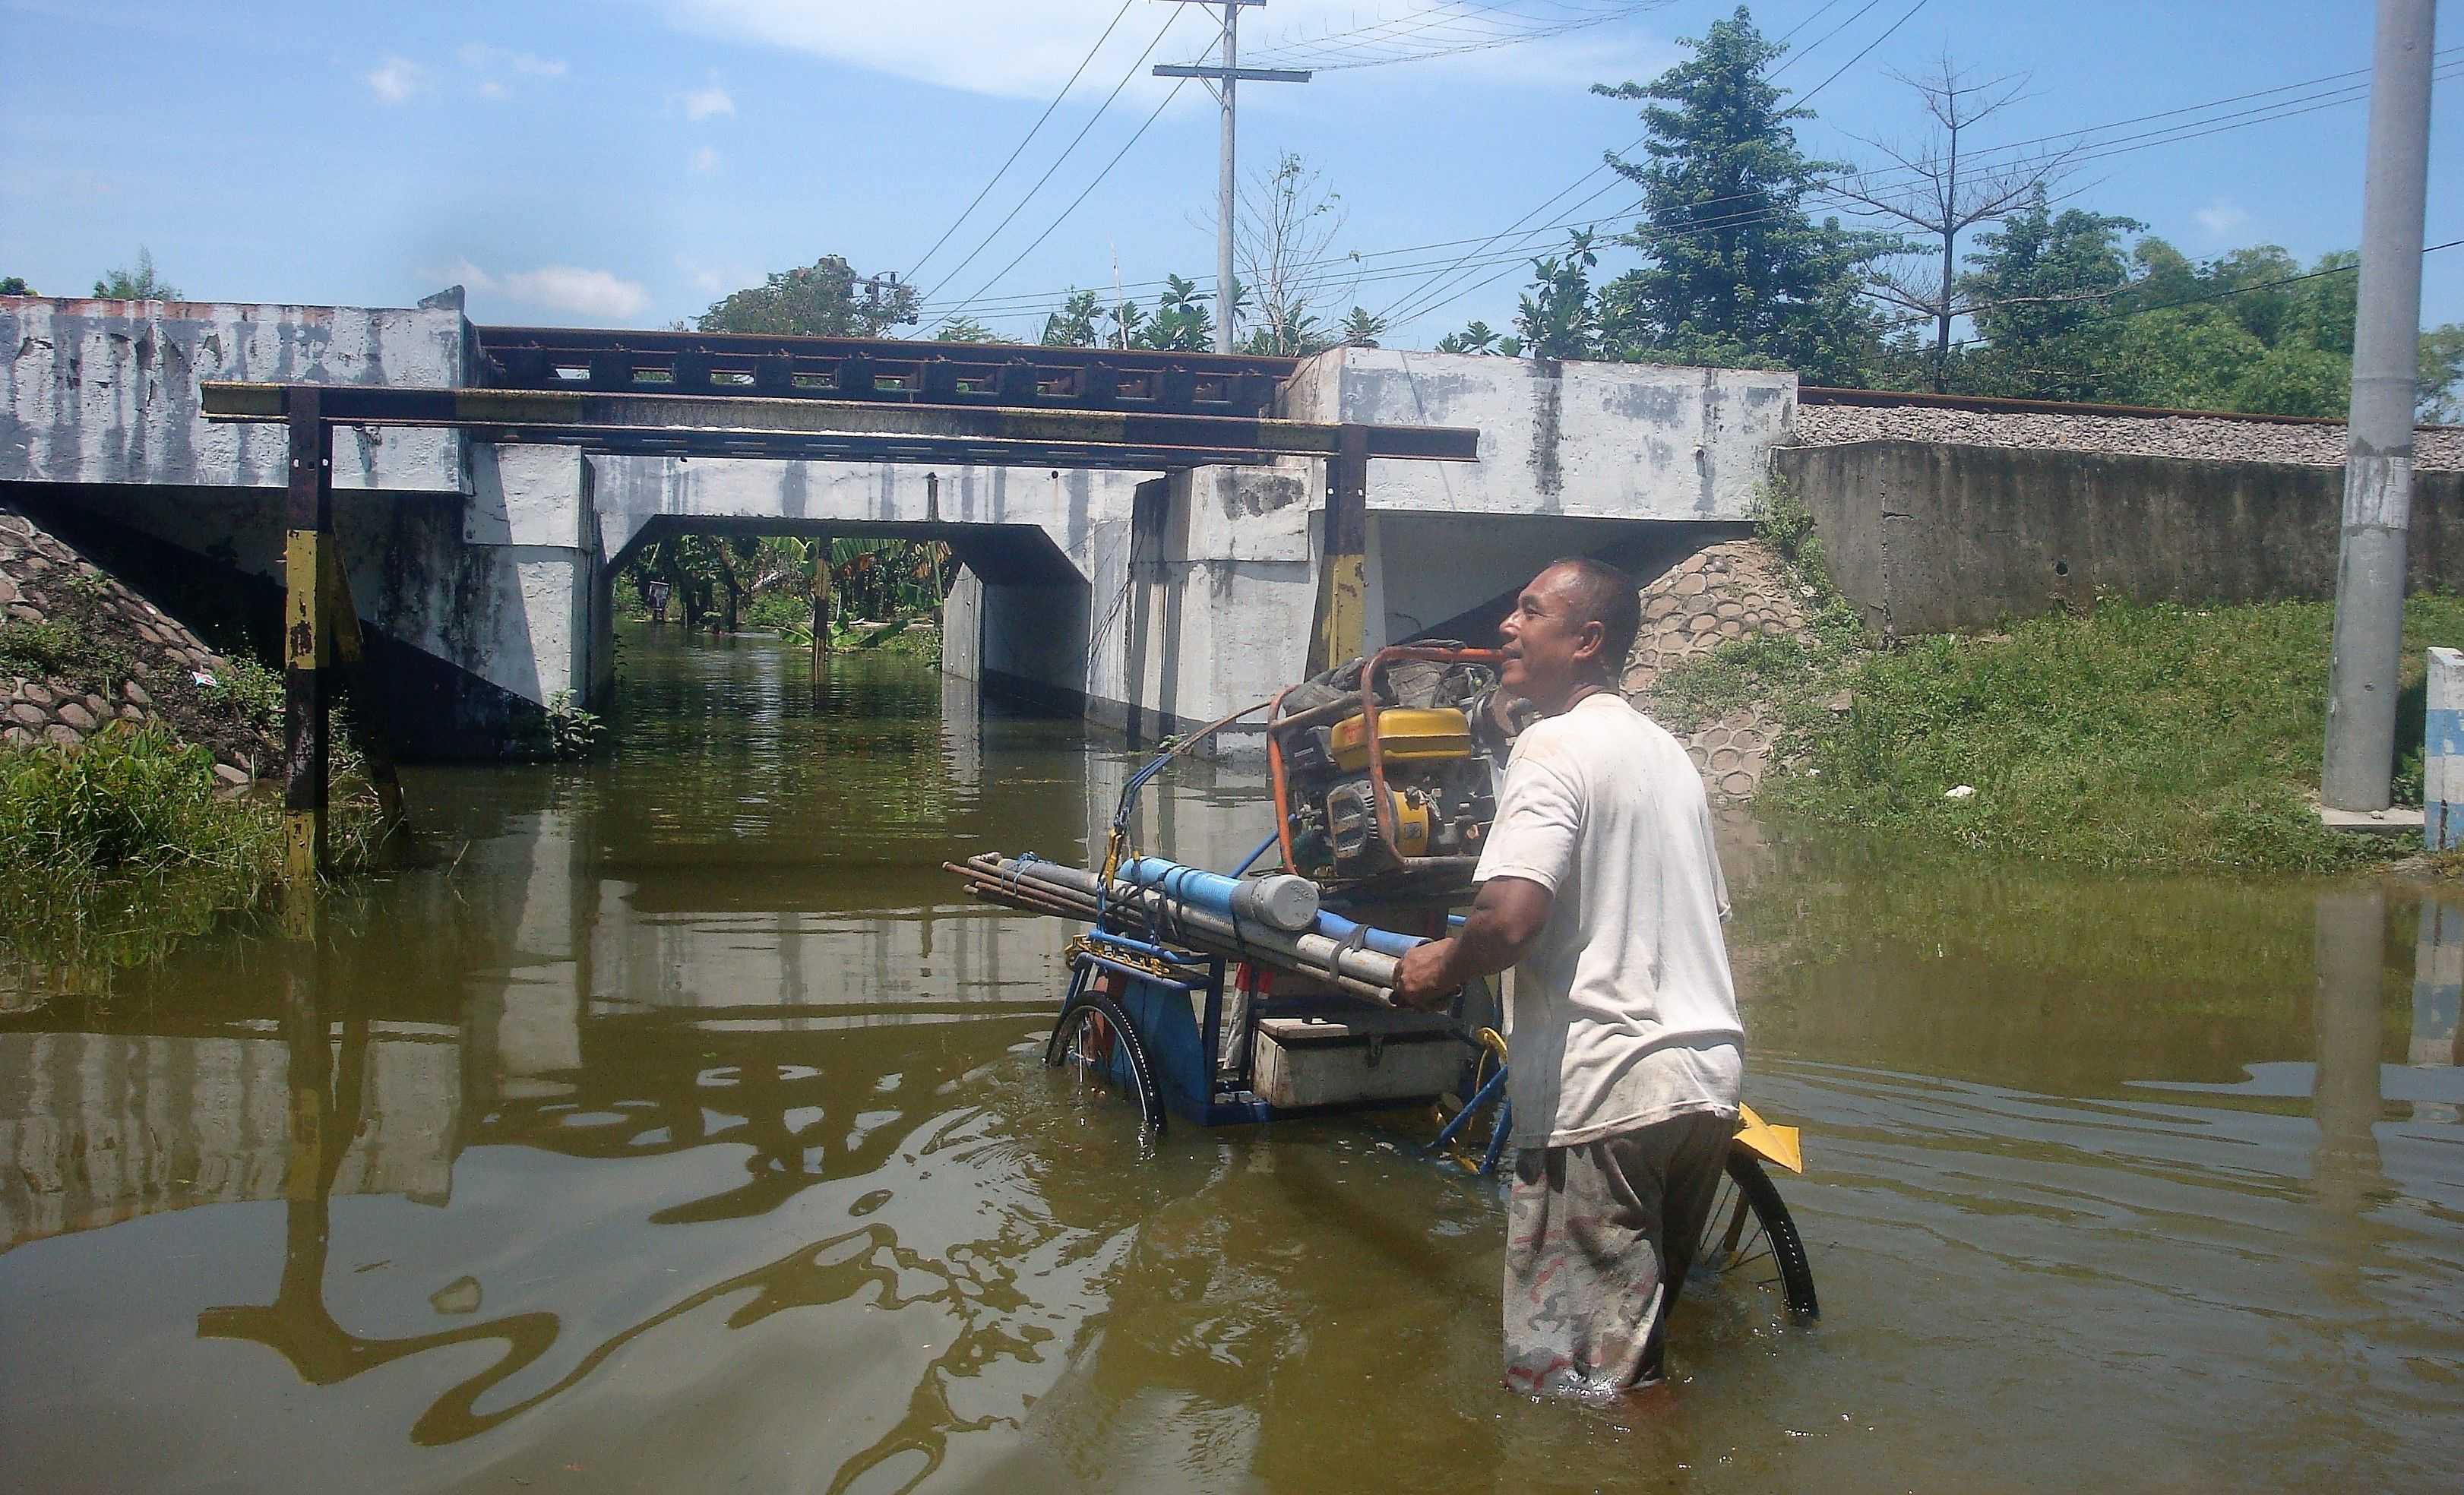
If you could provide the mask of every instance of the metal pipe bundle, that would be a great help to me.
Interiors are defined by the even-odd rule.
[[[1398,964],[1397,956],[1356,946],[1315,933],[1295,933],[1219,912],[1155,889],[1115,879],[1102,902],[1109,907],[1137,911],[1176,939],[1211,953],[1282,968],[1390,1005]],[[1033,860],[1023,861],[987,853],[947,868],[966,878],[976,895],[1024,909],[1097,921],[1099,910],[1097,874],[1088,870]]]
[[[1249,878],[1228,876],[1152,856],[1131,857],[1119,867],[1119,878],[1138,887],[1155,889],[1205,912],[1249,923],[1264,923],[1281,931],[1293,934],[1316,932],[1320,893],[1317,884],[1296,874],[1280,873]]]

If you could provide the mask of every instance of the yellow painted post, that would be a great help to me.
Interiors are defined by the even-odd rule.
[[[286,777],[285,788],[286,874],[295,891],[309,896],[325,857],[328,776],[328,704],[325,672],[330,649],[324,605],[324,554],[332,539],[331,432],[322,419],[320,392],[311,386],[289,390],[289,465],[286,523],[284,627]],[[295,910],[308,906],[295,898]]]
[[[1364,426],[1348,423],[1341,428],[1337,453],[1329,460],[1319,588],[1307,671],[1312,675],[1334,668],[1366,652],[1366,487],[1369,429]]]

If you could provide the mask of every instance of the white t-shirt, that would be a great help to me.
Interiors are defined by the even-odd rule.
[[[1728,906],[1702,780],[1680,743],[1614,693],[1602,692],[1528,728],[1516,742],[1499,792],[1498,814],[1474,879],[1520,876],[1551,890],[1551,915],[1515,973],[1508,1018],[1514,1144],[1520,1147],[1573,1146],[1695,1111],[1735,1114],[1741,1095],[1743,1036],[1721,926]]]

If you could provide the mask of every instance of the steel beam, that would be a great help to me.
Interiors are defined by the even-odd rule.
[[[800,336],[484,326],[474,329],[482,385],[502,388],[872,400],[877,402],[1044,407],[1128,407],[1255,416],[1269,412],[1278,387],[1299,365],[1297,358],[1099,347],[1075,348]]]
[[[204,412],[212,420],[283,421],[301,392],[316,388],[328,424],[453,428],[483,440],[577,445],[600,451],[658,454],[1003,465],[1043,465],[1143,470],[1263,463],[1287,456],[1334,457],[1345,428],[1330,424],[1158,411],[894,405],[842,401],[555,391],[311,385],[206,381],[201,386]],[[1371,457],[1449,461],[1477,460],[1478,431],[1464,428],[1362,426]]]

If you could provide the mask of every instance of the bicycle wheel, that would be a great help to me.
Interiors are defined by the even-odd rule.
[[[1125,1100],[1136,1111],[1142,1134],[1160,1135],[1165,1124],[1165,1112],[1144,1044],[1120,1004],[1108,993],[1089,988],[1066,1003],[1047,1044],[1045,1062],[1048,1067],[1070,1066],[1079,1100],[1093,1107]]]
[[[1787,1208],[1758,1158],[1742,1147],[1731,1147],[1726,1174],[1707,1218],[1687,1278],[1689,1291],[1749,1289],[1779,1294],[1791,1315],[1807,1320],[1818,1316],[1818,1305],[1807,1253]]]

